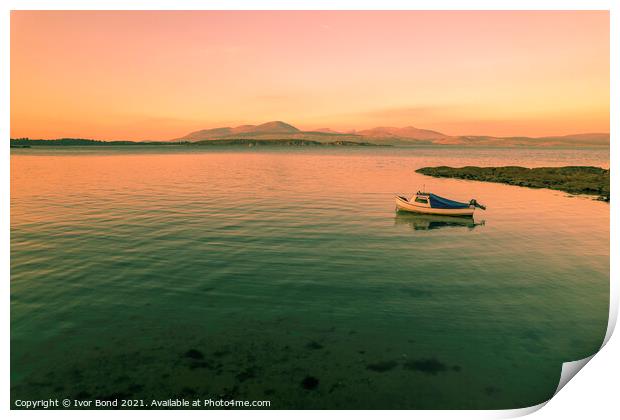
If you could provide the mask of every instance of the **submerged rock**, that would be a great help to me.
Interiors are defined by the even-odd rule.
[[[194,349],[190,349],[185,353],[185,357],[187,357],[193,359],[200,360],[204,359],[204,354],[198,350]]]
[[[305,389],[309,390],[313,390],[317,388],[319,383],[318,379],[312,376],[306,376],[301,383],[302,387]]]
[[[323,345],[315,341],[310,341],[306,346],[306,348],[313,350],[323,349]]]

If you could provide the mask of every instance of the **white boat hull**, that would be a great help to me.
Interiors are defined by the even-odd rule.
[[[452,216],[473,216],[475,207],[471,206],[467,208],[453,209],[432,208],[428,205],[417,204],[417,203],[406,200],[399,196],[395,196],[396,210],[416,213],[437,215]]]

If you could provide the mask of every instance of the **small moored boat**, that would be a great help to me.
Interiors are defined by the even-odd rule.
[[[467,203],[459,202],[447,199],[436,195],[432,193],[422,192],[418,191],[411,199],[401,196],[396,196],[395,199],[397,211],[404,211],[416,213],[450,216],[473,216],[474,212],[476,208],[486,209],[486,207],[480,204],[474,199]]]

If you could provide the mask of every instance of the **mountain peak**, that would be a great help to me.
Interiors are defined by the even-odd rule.
[[[282,121],[269,121],[271,122],[264,123],[254,127],[254,130],[260,132],[283,133],[295,133],[301,131],[293,126],[289,124]]]
[[[217,139],[236,138],[240,137],[247,138],[255,136],[268,135],[290,135],[300,133],[300,130],[291,125],[281,121],[273,121],[257,125],[243,125],[235,127],[224,127],[200,130],[188,134],[176,140],[197,141],[211,139]]]

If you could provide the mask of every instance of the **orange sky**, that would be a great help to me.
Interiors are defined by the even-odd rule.
[[[609,132],[609,14],[605,11],[404,12],[238,11],[78,11],[12,11],[11,16],[11,137],[51,138],[80,137],[103,139],[170,139],[198,129],[282,120],[304,129],[329,128],[342,130],[411,125],[452,134],[520,135],[537,136],[589,132]]]

